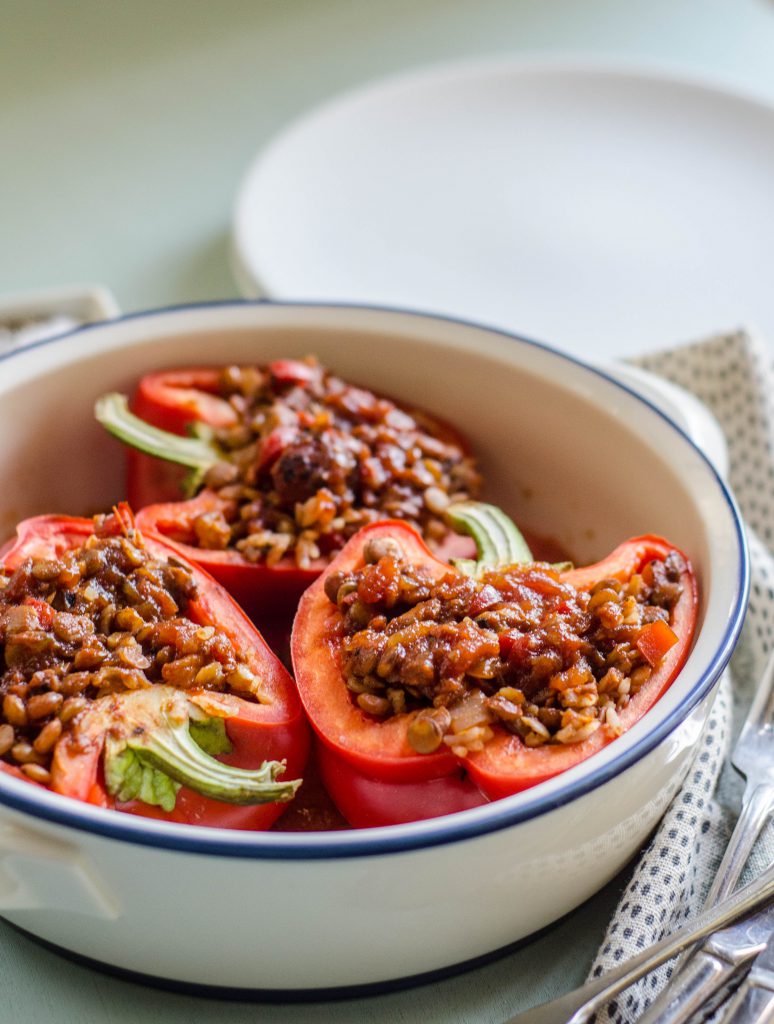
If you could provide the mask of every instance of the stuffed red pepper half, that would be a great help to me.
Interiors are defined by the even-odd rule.
[[[368,526],[351,540],[322,577],[303,595],[292,631],[293,664],[301,697],[317,736],[323,780],[342,813],[354,826],[375,826],[436,816],[516,793],[576,765],[632,726],[655,702],[677,675],[692,644],[698,591],[687,557],[661,537],[643,536],[626,541],[600,562],[583,568],[532,561],[513,526],[494,508],[471,503],[450,509],[450,517],[477,537],[482,558],[451,569],[434,555],[411,526],[396,521]]]
[[[232,599],[207,573],[179,558],[159,537],[139,533],[127,506],[119,506],[113,514],[92,520],[46,515],[20,523],[16,538],[0,550],[0,767],[7,772],[85,802],[179,822],[244,829],[268,829],[297,791],[308,752],[308,727],[291,678]]]
[[[441,557],[472,551],[468,542],[449,530],[442,516],[448,503],[475,496],[479,486],[478,472],[461,439],[447,426],[419,412],[402,409],[392,401],[342,381],[311,359],[279,359],[263,367],[194,368],[151,374],[141,380],[130,405],[122,395],[105,395],[97,404],[96,415],[105,428],[137,450],[130,453],[128,499],[139,511],[138,524],[185,546],[187,554],[220,580],[250,614],[293,609],[301,593],[360,527],[375,520],[397,518],[412,523]]]

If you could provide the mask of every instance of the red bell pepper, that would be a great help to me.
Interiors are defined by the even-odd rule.
[[[198,464],[195,450],[187,473],[180,465],[128,448],[127,498],[136,510],[139,528],[158,532],[179,549],[184,556],[210,572],[254,619],[292,614],[303,591],[326,568],[336,551],[327,551],[301,569],[292,556],[284,556],[271,565],[246,559],[237,548],[211,549],[197,545],[193,522],[202,513],[225,512],[234,505],[215,491],[201,487],[207,460],[217,461],[208,439],[199,440],[202,458]],[[187,435],[185,446],[191,445],[191,427],[205,431],[237,425],[237,416],[232,406],[218,395],[220,369],[199,367],[148,374],[141,379],[129,405],[132,413],[144,423],[173,435]],[[98,417],[105,427],[129,444],[144,444],[132,430],[116,396],[105,396],[98,405]],[[271,378],[281,384],[304,386],[321,371],[300,360],[285,359],[270,363]],[[257,465],[266,469],[298,434],[298,426],[279,425],[262,442]],[[469,557],[474,551],[469,539],[450,531],[437,550],[440,558]],[[433,419],[434,436],[468,450],[464,442],[449,425]],[[196,496],[183,501],[185,487]],[[352,388],[352,401],[365,394]],[[162,456],[163,441],[156,449]]]
[[[582,762],[615,737],[603,726],[582,742],[531,747],[499,724],[491,724],[494,736],[482,749],[460,757],[444,744],[434,753],[418,754],[409,743],[408,730],[418,712],[398,714],[382,719],[364,713],[355,702],[341,675],[341,612],[324,593],[327,575],[357,571],[364,565],[364,548],[371,539],[393,538],[399,542],[407,563],[424,567],[436,581],[450,572],[449,567],[437,558],[411,527],[398,521],[370,525],[353,537],[324,574],[302,597],[292,633],[292,656],[298,689],[317,736],[322,777],[337,806],[354,826],[366,827],[420,819],[460,810],[528,788]],[[655,702],[677,675],[691,646],[696,618],[697,599],[695,578],[687,564],[681,579],[682,593],[672,611],[671,628],[677,638],[650,677],[624,709],[618,712],[621,732],[631,727]],[[612,577],[625,581],[654,559],[662,559],[675,548],[659,537],[647,536],[626,541],[598,564],[561,572],[561,581],[587,591],[600,580]]]
[[[72,731],[66,729],[54,750],[50,787],[57,792],[90,803],[165,820],[238,829],[266,829],[279,817],[299,783],[283,781],[298,779],[306,762],[309,746],[308,727],[292,679],[237,604],[205,571],[186,561],[159,536],[143,534],[145,549],[158,560],[175,559],[191,572],[197,591],[186,607],[185,616],[201,626],[213,625],[225,632],[240,657],[261,683],[261,702],[245,699],[234,694],[203,690],[181,691],[160,683],[147,689],[98,698],[74,720]],[[91,520],[60,516],[40,516],[20,523],[16,537],[0,549],[0,564],[11,573],[29,558],[53,559],[82,546],[94,530]],[[131,756],[138,753],[138,765],[169,771],[168,753],[181,775],[172,775],[174,807],[156,806],[135,797],[123,799],[120,784],[111,796],[106,776],[106,748],[125,754],[124,743]],[[187,731],[197,723],[205,728],[217,724],[219,731],[217,758],[207,756]],[[33,605],[43,628],[48,604],[27,599],[24,603]],[[120,507],[115,517],[117,533],[127,530],[127,511]],[[24,778],[15,766],[1,761],[2,770]],[[147,735],[148,748],[134,745]],[[163,745],[155,744],[160,726]],[[150,771],[149,781],[160,779]],[[184,784],[191,771],[193,782]]]
[[[303,593],[320,575],[330,563],[330,559],[320,558],[311,562],[308,568],[300,568],[292,558],[284,558],[272,566],[247,561],[237,549],[209,550],[192,545],[194,534],[193,521],[201,514],[227,508],[228,503],[214,491],[206,489],[187,501],[176,501],[148,506],[137,513],[137,524],[142,531],[158,534],[186,560],[197,564],[221,584],[253,620],[280,620],[286,615],[289,622]],[[436,553],[442,558],[467,557],[472,552],[469,538],[451,532]]]
[[[130,404],[132,410],[140,419],[169,433],[185,436],[192,423],[201,423],[213,428],[234,426],[237,422],[237,415],[229,403],[218,396],[218,369],[205,367],[166,371],[147,375],[141,378]],[[128,448],[127,501],[136,511],[152,504],[180,501],[185,471],[174,463],[150,456],[132,448]]]
[[[601,728],[579,744],[526,747],[519,738],[500,729],[494,740],[468,758],[470,776],[491,799],[503,797],[540,783],[572,767],[601,749],[615,737],[606,730]],[[665,647],[663,657],[645,684],[618,714],[621,733],[631,728],[659,698],[674,680],[686,660],[694,638],[698,604],[696,579],[685,556],[680,553],[685,565],[681,577],[682,593],[671,615],[671,628],[676,638],[675,642]],[[663,559],[677,548],[661,537],[646,535],[625,541],[599,563],[562,573],[562,579],[579,589],[589,589],[602,579],[611,578],[626,581],[655,559]]]
[[[287,615],[289,620],[302,593],[320,574],[329,562],[325,559],[317,559],[307,568],[299,568],[292,558],[284,558],[272,567],[260,562],[250,562],[236,549],[210,550],[195,546],[194,520],[201,514],[224,509],[230,504],[213,491],[206,489],[187,501],[175,501],[147,506],[137,512],[137,524],[142,531],[158,534],[186,560],[197,564],[221,584],[253,620]]]

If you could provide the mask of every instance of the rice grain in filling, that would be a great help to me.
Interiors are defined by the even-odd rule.
[[[361,711],[381,719],[408,711],[418,712],[408,729],[408,740],[418,753],[431,753],[445,743],[459,756],[483,748],[497,725],[519,736],[527,746],[579,743],[603,726],[615,735],[620,731],[619,713],[650,677],[653,667],[638,646],[646,627],[660,620],[669,632],[670,615],[682,592],[680,577],[686,566],[676,551],[662,561],[652,561],[626,582],[605,578],[588,591],[572,587],[551,564],[531,563],[488,572],[476,580],[452,571],[436,581],[425,567],[408,565],[393,553],[366,550],[366,564],[361,570],[326,580],[326,593],[340,611],[341,666],[345,681]]]
[[[304,361],[281,360],[265,368],[228,366],[219,376],[219,395],[231,405],[237,419],[233,426],[216,431],[216,438],[227,456],[206,475],[205,484],[223,499],[223,508],[197,517],[189,542],[209,550],[236,547],[247,560],[272,565],[287,555],[303,568],[337,550],[362,526],[377,519],[398,518],[414,524],[432,547],[449,533],[442,516],[449,502],[476,496],[481,482],[474,462],[448,430],[424,415],[403,410],[389,400],[340,380],[311,358]]]
[[[27,559],[10,575],[0,570],[0,758],[17,767],[33,780],[48,785],[53,749],[65,731],[77,728],[78,715],[102,696],[164,684],[180,689],[231,691],[260,699],[259,683],[224,631],[198,623],[185,614],[198,592],[189,570],[176,562],[157,559],[144,548],[140,535],[116,536],[106,517],[97,517],[95,531],[82,546],[53,559]]]

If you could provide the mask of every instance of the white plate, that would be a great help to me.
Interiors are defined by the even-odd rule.
[[[608,67],[511,60],[450,65],[390,79],[333,101],[286,130],[256,159],[243,184],[235,209],[234,252],[236,273],[246,294],[392,304],[448,313],[512,329],[594,360],[619,357],[746,323],[774,337],[774,291],[771,286],[771,249],[774,232],[774,107],[684,78]]]

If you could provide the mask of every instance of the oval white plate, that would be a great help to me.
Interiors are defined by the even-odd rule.
[[[235,209],[234,260],[241,288],[250,295],[382,303],[439,311],[509,328],[594,360],[615,358],[745,323],[774,335],[774,292],[771,288],[771,229],[774,217],[774,107],[676,76],[559,62],[509,60],[448,65],[394,78],[334,100],[285,130],[256,160],[244,181]]]

